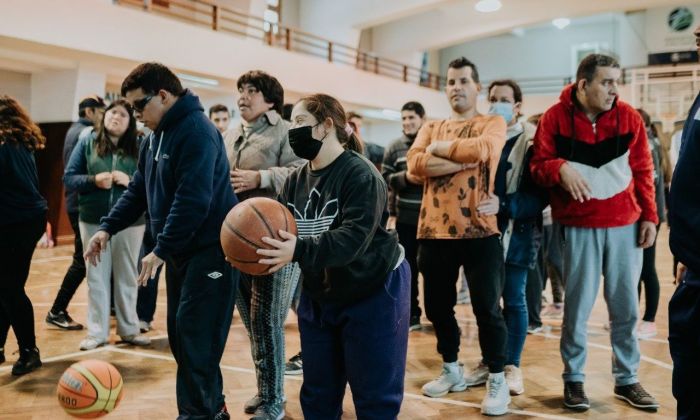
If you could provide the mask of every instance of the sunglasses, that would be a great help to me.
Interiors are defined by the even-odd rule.
[[[149,95],[142,98],[134,101],[133,106],[133,111],[141,113],[145,107],[155,95]]]

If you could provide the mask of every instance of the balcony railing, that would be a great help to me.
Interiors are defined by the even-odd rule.
[[[438,75],[411,66],[378,56],[370,52],[325,39],[319,36],[280,24],[269,22],[259,17],[253,16],[237,10],[220,5],[210,0],[114,0],[115,4],[140,8],[147,12],[162,15],[188,23],[209,28],[215,31],[228,33],[235,36],[259,40],[268,46],[327,59],[329,62],[353,67],[357,69],[392,78],[429,88],[441,90],[446,82]]]

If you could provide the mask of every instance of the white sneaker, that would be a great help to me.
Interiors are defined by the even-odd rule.
[[[648,339],[652,338],[657,335],[657,331],[656,324],[653,322],[645,321],[641,321],[637,329],[637,334],[639,339]]]
[[[438,378],[425,384],[422,388],[422,391],[424,395],[435,398],[444,396],[449,392],[458,392],[466,390],[467,386],[465,382],[463,368],[458,362],[454,362],[450,363],[443,363],[443,368],[442,372]]]
[[[136,334],[138,335],[121,336],[123,342],[138,346],[146,346],[151,344],[151,340],[150,337],[140,334]]]
[[[486,383],[489,376],[489,371],[488,366],[480,362],[477,367],[470,371],[468,375],[465,376],[466,385],[470,387],[481,385]]]
[[[80,342],[80,350],[84,351],[89,350],[91,350],[104,345],[107,343],[96,338],[94,337],[88,336]]]
[[[514,365],[505,365],[505,378],[511,395],[520,395],[524,393],[524,389],[523,378],[521,369]]]
[[[508,410],[508,406],[511,400],[504,373],[502,371],[501,373],[489,374],[487,385],[487,392],[481,404],[481,413],[485,415],[495,416],[507,414]]]
[[[139,323],[140,332],[142,333],[146,333],[150,331],[152,329],[152,325],[151,322],[140,320]]]

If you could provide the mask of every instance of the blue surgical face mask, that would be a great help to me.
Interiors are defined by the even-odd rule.
[[[514,113],[513,104],[506,102],[495,102],[491,104],[488,113],[492,115],[499,115],[503,117],[506,123],[506,124],[510,124],[513,119]]]

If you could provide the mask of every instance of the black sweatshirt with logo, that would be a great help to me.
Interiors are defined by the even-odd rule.
[[[359,301],[371,295],[383,285],[387,276],[399,262],[401,254],[396,233],[385,230],[388,217],[386,184],[372,163],[358,153],[345,151],[329,165],[319,170],[312,170],[309,162],[295,170],[287,179],[278,200],[293,213],[298,229],[298,237],[292,261],[298,262],[302,271],[304,291],[316,302],[346,304]]]

